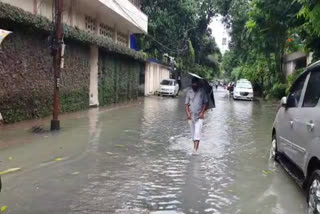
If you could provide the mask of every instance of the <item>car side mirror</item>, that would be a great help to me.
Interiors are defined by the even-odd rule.
[[[282,107],[287,107],[287,97],[283,97],[281,100],[281,102],[280,102]]]

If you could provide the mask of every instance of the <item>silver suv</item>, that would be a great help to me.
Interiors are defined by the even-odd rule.
[[[276,117],[273,128],[272,137],[272,147],[271,154],[295,179],[306,191],[309,208],[309,213],[320,213],[320,104],[319,100],[320,96],[320,61],[307,68],[305,72],[301,74],[290,90],[288,97],[281,98],[281,107]]]

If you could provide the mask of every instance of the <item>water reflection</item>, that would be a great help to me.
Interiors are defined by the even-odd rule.
[[[56,146],[58,151],[69,157],[69,161],[63,161],[58,164],[55,163],[18,180],[13,180],[11,186],[19,186],[16,190],[6,192],[6,205],[17,208],[10,213],[25,213],[25,207],[34,207],[30,213],[44,213],[49,210],[53,213],[59,208],[56,213],[99,214],[109,213],[128,214],[187,214],[191,213],[234,214],[251,213],[302,214],[305,209],[305,199],[300,190],[286,173],[278,166],[269,161],[270,132],[276,109],[257,102],[231,101],[224,90],[216,93],[217,108],[208,112],[204,125],[204,131],[198,154],[192,154],[193,145],[185,115],[183,97],[177,99],[153,97],[147,98],[140,104],[109,111],[102,111],[98,109],[90,109],[84,117],[69,120],[65,122],[66,127],[57,138],[63,150]],[[48,142],[41,140],[38,144],[42,153],[56,145],[46,138]],[[40,190],[33,191],[31,183],[36,183]],[[65,149],[76,150],[76,155],[70,155]],[[79,176],[69,176],[74,171],[80,172]],[[30,144],[29,151],[34,150],[36,144]],[[19,198],[20,205],[16,205],[16,198]],[[79,149],[79,144],[84,146]]]

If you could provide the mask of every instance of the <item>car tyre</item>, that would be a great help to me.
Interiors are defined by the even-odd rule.
[[[307,200],[308,202],[308,213],[311,214],[320,214],[320,170],[315,170],[312,174],[309,181],[308,190]]]

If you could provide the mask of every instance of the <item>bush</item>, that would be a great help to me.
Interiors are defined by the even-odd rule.
[[[286,96],[287,84],[277,83],[272,87],[272,88],[269,93],[270,97],[278,99],[280,99],[285,96]]]

